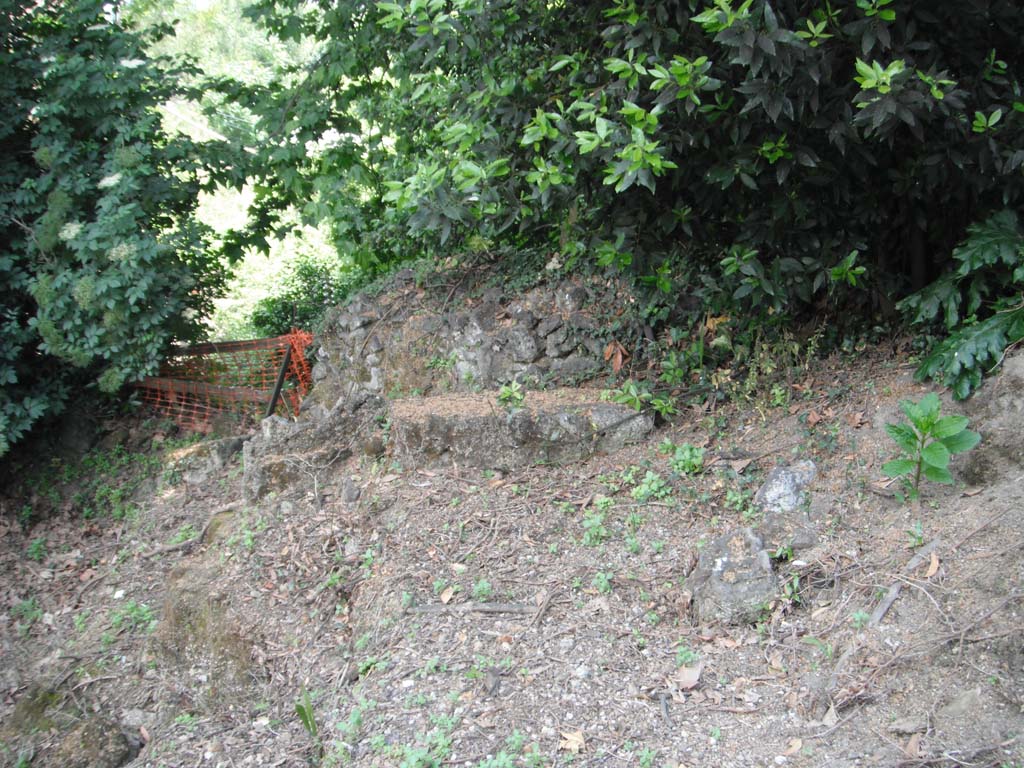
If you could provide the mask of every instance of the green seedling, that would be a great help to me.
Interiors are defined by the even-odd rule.
[[[924,536],[923,527],[921,521],[917,520],[912,525],[906,532],[908,537],[908,545],[910,549],[915,549],[924,545]]]
[[[583,539],[583,543],[588,546],[598,546],[611,535],[604,525],[605,519],[605,515],[597,510],[593,509],[587,511],[584,515],[582,522],[582,526],[584,530]]]
[[[687,443],[674,448],[673,455],[669,462],[672,470],[679,475],[691,475],[696,474],[702,471],[704,464],[704,449]]]
[[[309,735],[313,744],[314,750],[318,757],[321,757],[323,753],[323,746],[320,739],[318,727],[315,717],[314,707],[309,692],[303,687],[300,697],[295,704],[295,709],[297,716]]]
[[[48,554],[47,547],[47,541],[45,537],[39,537],[32,540],[26,549],[26,554],[30,559],[41,563],[46,559]]]
[[[481,578],[474,582],[472,589],[472,595],[474,599],[483,601],[488,599],[492,595],[493,591],[492,585],[488,580]]]
[[[691,666],[699,660],[699,654],[686,644],[681,644],[676,651],[676,667],[687,666]]]
[[[948,467],[952,455],[968,451],[977,445],[981,438],[979,434],[967,429],[968,418],[960,416],[940,416],[940,398],[934,393],[928,393],[917,403],[902,400],[900,407],[910,424],[886,424],[886,430],[899,447],[901,455],[883,465],[882,472],[890,478],[900,478],[912,499],[918,497],[921,478],[944,484],[950,484],[954,481]]]
[[[522,407],[526,396],[519,382],[514,381],[500,387],[498,392],[497,399],[502,406],[509,410],[513,410]]]
[[[631,492],[631,496],[637,501],[644,502],[653,499],[665,499],[672,495],[672,490],[668,483],[658,474],[648,470],[643,478],[640,482]]]

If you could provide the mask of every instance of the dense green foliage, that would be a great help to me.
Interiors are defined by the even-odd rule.
[[[315,62],[272,89],[236,92],[254,107],[269,138],[258,212],[266,223],[285,205],[302,204],[308,216],[330,218],[342,247],[366,265],[428,251],[438,244],[538,249],[563,269],[604,269],[631,274],[647,292],[647,317],[683,326],[700,311],[729,316],[734,324],[779,322],[813,312],[860,320],[894,316],[895,301],[941,276],[969,225],[1024,200],[1024,101],[1019,80],[1024,57],[1024,16],[1016,4],[871,0],[838,3],[777,0],[542,2],[535,0],[419,0],[304,4],[289,0],[260,0],[252,16],[285,40],[315,39],[321,44]]]
[[[1024,202],[1024,15],[1012,1],[915,3],[908,0],[601,0],[585,3],[526,0],[255,0],[233,38],[222,13],[240,12],[245,0],[191,13],[176,43],[163,42],[167,4],[140,0],[130,10],[145,32],[130,31],[116,17],[118,5],[85,0],[54,5],[0,0],[3,69],[0,174],[0,276],[8,290],[0,301],[0,454],[37,419],[61,407],[69,381],[95,381],[108,392],[154,368],[170,341],[194,337],[223,280],[223,260],[194,213],[199,190],[247,180],[257,190],[248,227],[225,238],[223,252],[234,257],[294,228],[295,210],[309,223],[328,223],[342,261],[300,264],[256,318],[268,332],[310,317],[350,288],[342,263],[366,273],[445,250],[527,252],[553,271],[606,271],[631,277],[641,294],[637,320],[674,327],[677,340],[708,316],[729,336],[814,315],[850,322],[895,318],[898,305],[928,332],[956,333],[925,359],[921,375],[941,375],[963,396],[1022,332],[1020,234],[1013,212]],[[180,110],[187,101],[205,108],[217,140],[200,142],[164,132],[159,109]],[[205,82],[194,67],[159,55],[195,46],[194,35],[220,54]],[[695,333],[689,343],[703,365],[724,352]],[[276,37],[266,47],[256,43],[256,27]]]
[[[552,3],[533,0],[303,4],[266,0],[258,18],[279,35],[319,39],[322,51],[312,67],[258,106],[272,142],[273,173],[264,202],[307,199],[328,210],[341,229],[397,238],[402,225],[438,243],[454,237],[547,248],[570,268],[584,260],[600,267],[629,269],[667,295],[676,294],[677,282],[724,307],[731,303],[793,312],[852,282],[851,266],[865,264],[884,300],[935,276],[969,223],[1004,205],[1018,204],[1024,192],[1020,70],[1024,17],[1014,3],[917,3],[877,0],[831,5],[797,1],[638,2]],[[378,217],[370,226],[354,211],[370,204]]]
[[[970,226],[968,239],[953,252],[955,267],[923,290],[908,297],[901,304],[914,323],[927,329],[937,326],[950,335],[936,345],[925,358],[917,372],[918,378],[937,378],[951,388],[955,397],[964,398],[981,383],[982,375],[998,366],[1007,347],[1024,339],[1024,238],[1014,212],[1007,210],[998,213],[982,223]]]
[[[289,265],[276,290],[269,296],[256,303],[251,319],[257,332],[268,336],[284,334],[293,328],[314,329],[326,310],[343,302],[353,290],[361,284],[362,272],[344,268],[337,260],[318,258],[314,255],[303,255]]]
[[[220,259],[208,246],[209,232],[192,217],[200,189],[239,180],[234,150],[226,145],[197,145],[183,137],[168,138],[162,130],[158,106],[182,92],[177,83],[191,73],[169,61],[150,59],[146,49],[165,29],[139,35],[122,28],[113,8],[97,0],[42,5],[24,0],[4,0],[0,17],[0,64],[4,73],[0,103],[0,138],[6,150],[0,156],[0,280],[6,289],[0,299],[0,456],[38,419],[61,410],[71,388],[92,383],[108,393],[154,370],[171,341],[199,337],[203,318],[224,280]]]

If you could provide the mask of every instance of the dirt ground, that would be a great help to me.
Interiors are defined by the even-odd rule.
[[[822,361],[768,401],[686,412],[655,431],[644,444],[568,466],[535,466],[504,473],[454,467],[401,467],[388,458],[353,457],[256,504],[242,501],[240,454],[202,478],[182,468],[182,454],[195,449],[165,424],[126,419],[107,424],[108,437],[85,458],[28,462],[4,493],[0,528],[0,764],[11,766],[474,766],[1024,766],[1024,356],[1018,355],[967,404],[944,402],[944,412],[966,414],[984,441],[952,462],[956,486],[923,485],[920,501],[901,501],[879,469],[895,452],[883,425],[899,419],[898,402],[927,392],[889,349]],[[687,578],[702,548],[725,532],[757,520],[751,498],[770,469],[802,459],[814,460],[818,473],[809,490],[815,541],[799,551],[775,553],[780,593],[749,626],[700,625],[693,620]],[[660,444],[703,446],[703,471],[677,474]]]

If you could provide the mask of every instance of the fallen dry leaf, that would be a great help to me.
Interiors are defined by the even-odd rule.
[[[814,427],[822,421],[822,417],[817,411],[813,410],[808,413],[807,419],[807,423],[809,427]]]
[[[612,363],[612,368],[615,373],[619,373],[623,366],[630,356],[626,349],[616,340],[612,340],[606,347],[604,351],[604,360]]]
[[[722,325],[728,322],[730,316],[724,315],[715,317],[711,316],[708,317],[705,323],[706,330],[709,335],[714,334],[718,326]]]
[[[782,754],[785,756],[791,756],[797,753],[803,746],[801,738],[793,738],[789,743],[786,750]]]
[[[913,759],[918,757],[920,753],[920,747],[921,733],[914,733],[908,740],[907,744],[903,747],[903,751],[906,757]]]
[[[739,460],[734,460],[729,462],[730,466],[736,474],[740,474],[745,469],[752,463],[752,459],[741,459]]]
[[[693,665],[679,667],[669,679],[669,685],[683,691],[693,690],[699,683],[703,665],[701,662]]]
[[[937,554],[933,551],[930,557],[930,563],[926,574],[926,578],[931,578],[936,575],[939,569],[940,562]]]
[[[440,594],[440,599],[443,604],[448,604],[451,600],[455,593],[455,588],[452,586],[447,586]]]
[[[859,411],[847,414],[846,421],[848,425],[854,428],[859,428],[865,424],[866,422],[864,411]]]
[[[584,736],[581,730],[569,732],[561,732],[562,739],[559,741],[558,750],[565,751],[575,754],[579,754],[584,750],[585,746]]]

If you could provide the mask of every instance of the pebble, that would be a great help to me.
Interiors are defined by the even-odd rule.
[[[590,668],[586,665],[580,665],[575,669],[573,673],[575,677],[582,679],[590,679],[592,676],[592,672]]]
[[[570,636],[565,636],[560,639],[558,643],[559,652],[568,653],[575,647],[576,643],[575,639]]]

